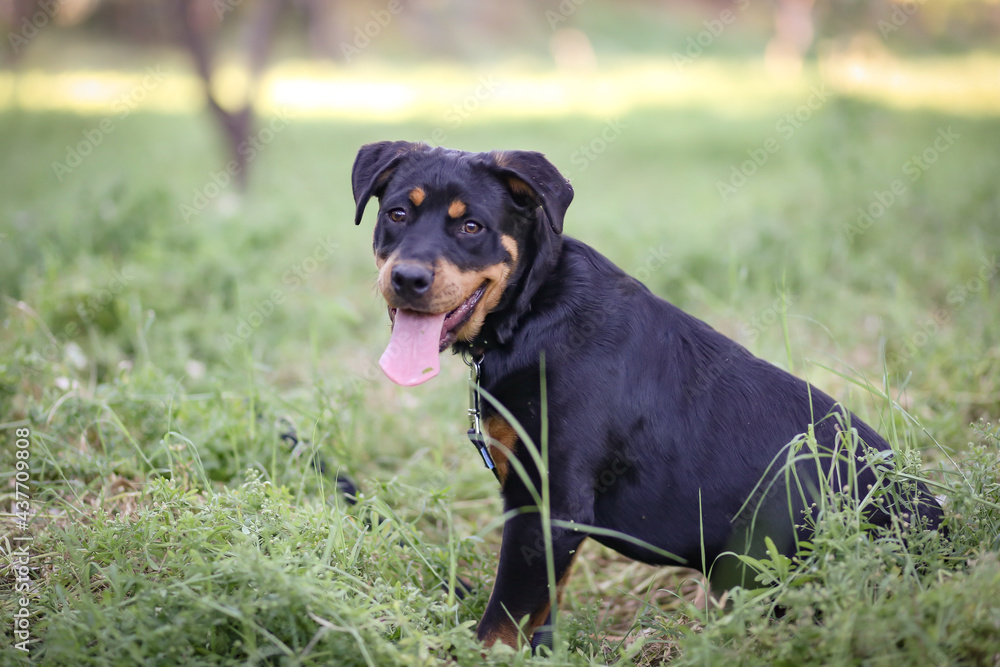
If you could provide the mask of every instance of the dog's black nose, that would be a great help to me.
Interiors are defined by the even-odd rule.
[[[433,268],[422,264],[407,262],[401,262],[393,266],[391,274],[391,283],[394,290],[399,296],[405,299],[410,299],[423,296],[431,287],[434,277]]]

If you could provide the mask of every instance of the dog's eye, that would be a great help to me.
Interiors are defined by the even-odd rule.
[[[387,215],[392,222],[401,223],[406,221],[406,211],[401,208],[396,208],[389,211]]]
[[[481,231],[483,227],[480,223],[470,220],[463,223],[462,229],[463,233],[470,234],[475,234]]]

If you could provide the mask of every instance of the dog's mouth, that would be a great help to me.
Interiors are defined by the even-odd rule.
[[[439,352],[444,351],[457,340],[457,332],[471,317],[477,304],[484,294],[486,286],[485,282],[462,303],[454,309],[445,314],[442,325],[439,340]],[[438,317],[439,315],[410,310],[402,309],[406,315],[420,318],[433,317]],[[397,313],[400,309],[389,307],[389,317],[395,328]]]
[[[484,283],[456,308],[446,313],[428,313],[407,309],[388,308],[393,325],[391,339],[380,360],[380,366],[391,380],[403,386],[412,386],[423,383],[437,375],[440,369],[439,354],[457,340],[458,330],[470,320],[488,284]]]

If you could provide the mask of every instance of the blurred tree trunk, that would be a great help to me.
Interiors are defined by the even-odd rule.
[[[259,0],[250,8],[249,29],[246,42],[250,78],[241,107],[230,110],[221,103],[213,89],[214,64],[210,47],[212,37],[227,14],[234,11],[236,5],[225,0],[176,0],[176,9],[183,43],[193,58],[197,74],[202,82],[207,103],[223,130],[232,158],[237,164],[237,183],[245,189],[248,164],[246,146],[253,132],[254,104],[260,77],[266,63],[278,22],[288,0]]]
[[[11,29],[8,33],[6,41],[9,48],[4,49],[6,63],[12,66],[16,66],[20,60],[27,46],[31,39],[30,35],[25,34],[24,26],[30,25],[31,17],[41,9],[41,0],[10,0],[10,4],[8,9]]]
[[[775,65],[797,71],[801,69],[804,58],[813,43],[815,32],[812,15],[814,0],[778,0],[775,4],[774,35],[766,47],[766,56],[769,62]]]

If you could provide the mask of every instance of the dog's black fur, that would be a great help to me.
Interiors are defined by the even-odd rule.
[[[563,217],[574,195],[571,186],[541,154],[530,152],[467,153],[405,142],[383,142],[362,147],[353,168],[357,223],[370,196],[381,200],[373,248],[382,271],[393,273],[379,284],[391,308],[428,309],[428,296],[407,292],[399,266],[420,268],[432,281],[429,294],[454,290],[454,284],[437,285],[443,268],[473,277],[462,285],[493,280],[497,264],[506,269],[499,299],[457,326],[453,348],[482,356],[482,386],[512,413],[537,445],[542,443],[541,361],[544,355],[551,515],[554,519],[609,530],[643,541],[647,546],[604,534],[593,538],[630,557],[652,564],[682,564],[709,572],[716,587],[745,583],[745,572],[723,552],[761,553],[766,535],[786,554],[793,554],[797,539],[809,537],[808,521],[819,482],[817,464],[844,484],[856,473],[853,488],[863,495],[878,482],[875,472],[862,461],[865,447],[888,451],[887,441],[824,393],[759,358],[705,324],[658,297],[588,245],[562,235]],[[497,578],[477,635],[489,645],[498,640],[515,646],[546,622],[550,609],[541,523],[538,512],[517,513],[505,523]],[[536,488],[541,477],[526,448],[488,402],[483,402],[507,511],[536,505],[523,479],[510,471],[507,455],[517,457]],[[918,513],[928,528],[938,528],[942,509],[922,484],[906,491],[891,487],[892,504],[870,505],[869,520],[878,526],[895,514]],[[560,525],[552,530],[556,578],[562,583],[587,532]],[[789,443],[812,428],[822,453],[787,466]],[[459,199],[464,215],[452,216],[448,206]],[[515,625],[527,616],[527,628]]]

